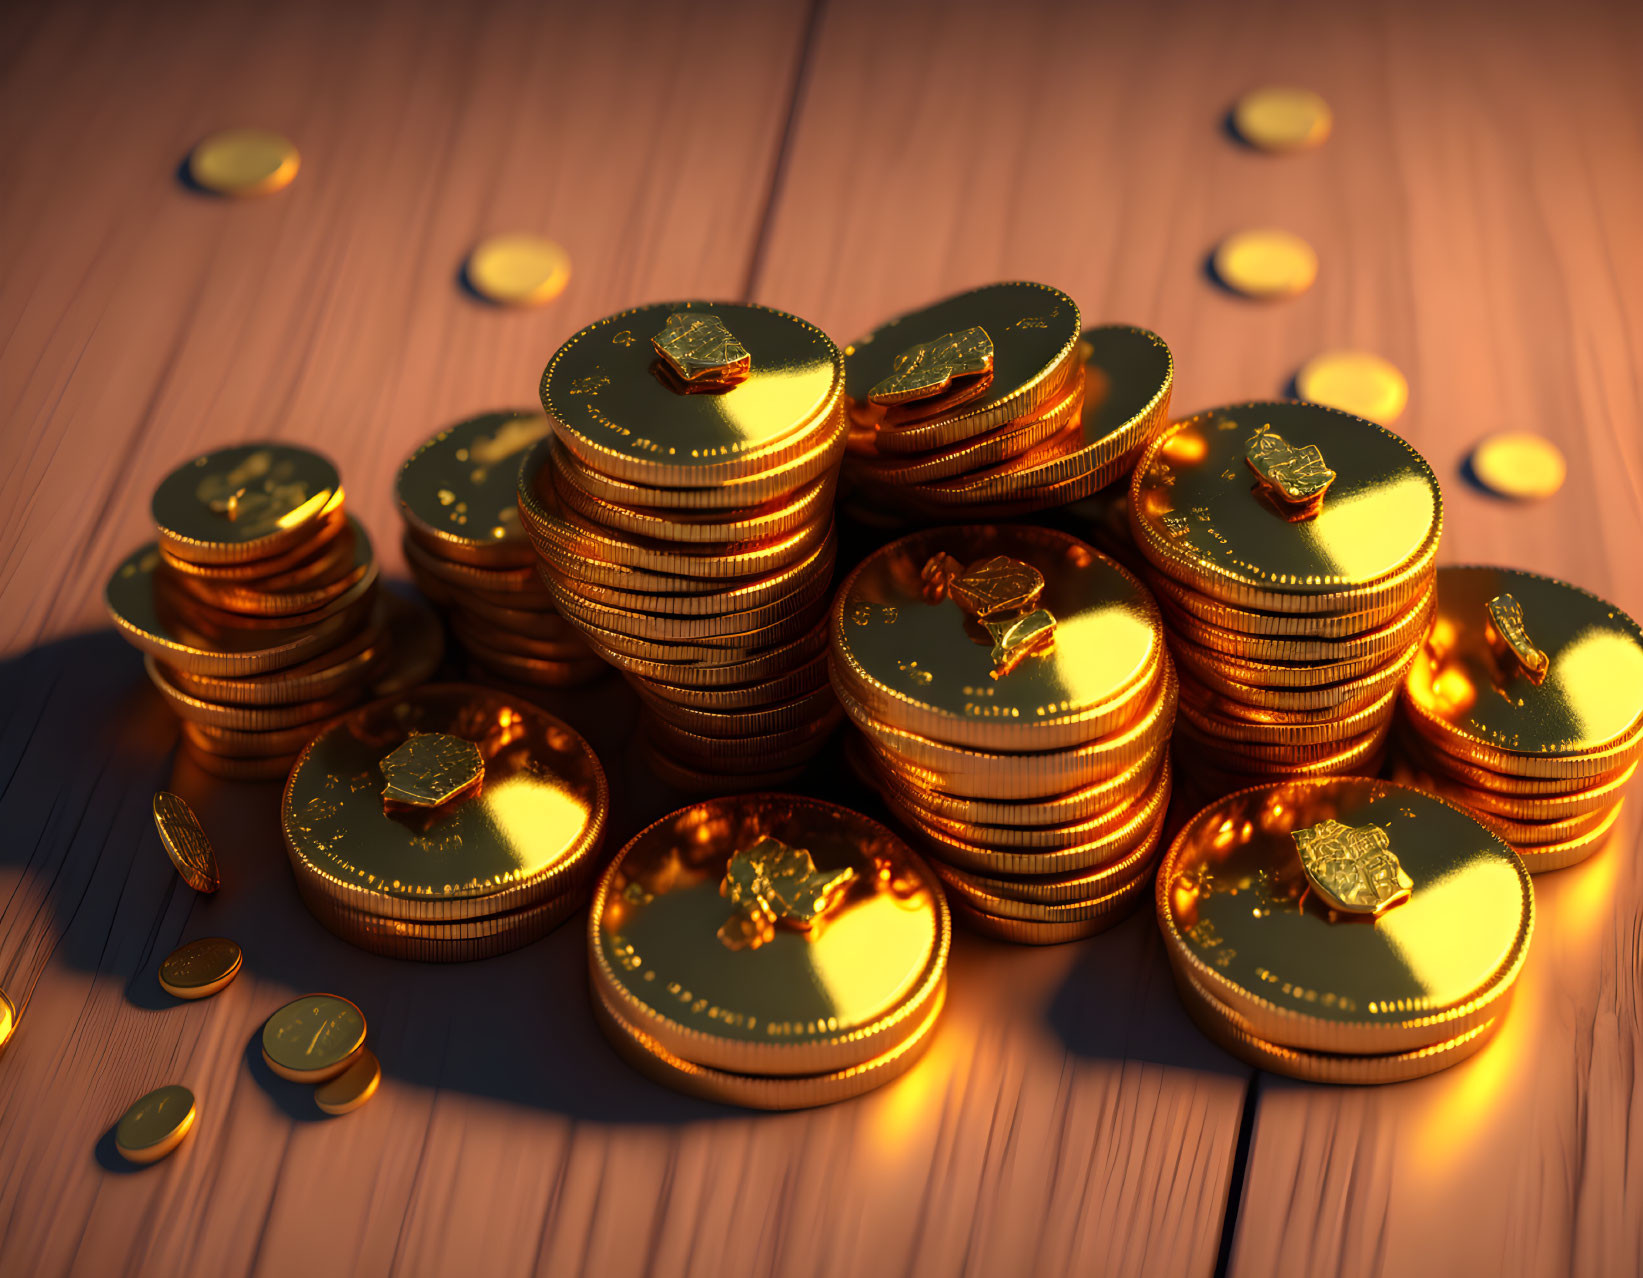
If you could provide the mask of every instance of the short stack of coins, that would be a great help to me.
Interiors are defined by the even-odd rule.
[[[1372,773],[1379,767],[1403,678],[1422,645],[1434,606],[1433,578],[1442,518],[1442,495],[1430,467],[1406,442],[1377,424],[1306,402],[1264,402],[1218,408],[1175,423],[1151,445],[1132,478],[1129,513],[1135,541],[1148,563],[1145,577],[1162,607],[1182,687],[1174,747],[1179,783],[1196,803],[1268,779]]]
[[[291,772],[282,803],[282,827],[300,896],[320,923],[356,946],[391,957],[440,962],[492,957],[537,940],[580,908],[596,873],[610,804],[604,770],[586,741],[570,727],[527,701],[496,690],[467,685],[427,685],[399,697],[373,702],[332,723],[307,747]]]
[[[1156,877],[1156,913],[1179,993],[1195,1023],[1228,1051],[1263,1069],[1317,1082],[1378,1085],[1419,1077],[1458,1063],[1486,1044],[1502,1023],[1527,955],[1534,924],[1534,895],[1524,864],[1508,845],[1458,807],[1416,789],[1370,778],[1325,778],[1258,786],[1224,796],[1191,818],[1173,840]]]
[[[583,640],[576,627],[559,615],[535,568],[536,555],[521,525],[517,501],[518,469],[527,451],[550,434],[546,416],[534,411],[488,413],[443,429],[418,447],[400,468],[394,488],[404,523],[402,546],[410,571],[425,594],[445,612],[456,639],[483,672],[507,682],[537,686],[561,686],[586,681],[607,669]]]
[[[555,607],[580,629],[595,653],[623,672],[645,703],[644,729],[654,767],[670,783],[689,789],[777,784],[797,774],[840,720],[825,677],[826,613],[836,550],[831,508],[845,439],[842,356],[821,330],[784,312],[746,304],[684,302],[649,306],[607,317],[574,335],[554,355],[543,376],[542,393],[554,434],[533,449],[520,473],[518,503]]]
[[[1419,783],[1463,807],[1516,848],[1531,872],[1556,869],[1580,861],[1602,845],[1618,818],[1625,790],[1643,753],[1643,629],[1620,609],[1568,583],[1522,571],[1491,567],[1443,567],[1437,574],[1437,611],[1424,651],[1411,668],[1404,686],[1399,744]]]
[[[1023,943],[1053,943],[1098,933],[1143,898],[1156,863],[1170,790],[1168,744],[1178,693],[1157,607],[1136,577],[1068,534],[1036,527],[972,525],[913,533],[870,555],[842,585],[831,618],[830,662],[835,691],[859,730],[855,765],[932,857],[959,919],[986,934]]]
[[[846,348],[846,407],[852,428],[845,469],[857,504],[934,519],[993,518],[1031,513],[1081,499],[1126,474],[1148,442],[1165,423],[1174,367],[1168,347],[1154,334],[1124,325],[1101,326],[1079,335],[1079,311],[1070,296],[1035,283],[1004,283],[973,289],[898,317]]]
[[[378,565],[364,527],[345,513],[342,485],[333,463],[308,449],[277,443],[256,443],[215,450],[176,469],[159,484],[151,505],[158,538],[122,561],[106,587],[105,600],[118,631],[146,655],[149,676],[182,721],[184,751],[208,771],[224,778],[252,779],[281,777],[321,722],[362,699],[389,646],[393,602],[378,595]]]
[[[715,1101],[763,1109],[793,1109],[847,1099],[894,1079],[918,1059],[938,1025],[945,999],[951,921],[939,884],[926,865],[891,830],[849,809],[789,794],[751,794],[708,800],[673,813],[643,830],[612,860],[595,895],[588,930],[589,970],[595,1016],[615,1049],[639,1070],[671,1087]]]

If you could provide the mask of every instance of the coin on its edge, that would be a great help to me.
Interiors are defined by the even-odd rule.
[[[192,1127],[196,1117],[195,1098],[188,1088],[178,1085],[168,1085],[150,1092],[134,1102],[118,1122],[115,1132],[116,1149],[127,1161],[138,1164],[148,1164],[159,1160],[177,1148]]]
[[[220,876],[214,851],[196,816],[185,800],[170,792],[158,791],[153,799],[153,814],[156,827],[169,856],[181,877],[196,891],[209,894],[217,891],[220,886]]]
[[[162,961],[158,973],[158,981],[162,988],[175,997],[188,1000],[201,999],[219,992],[234,980],[242,966],[243,954],[239,945],[231,940],[219,937],[207,937],[194,940],[176,949]]]

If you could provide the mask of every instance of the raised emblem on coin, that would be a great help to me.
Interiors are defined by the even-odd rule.
[[[1036,608],[1046,583],[1042,573],[1031,565],[1008,556],[994,556],[963,568],[953,556],[942,553],[927,560],[922,575],[925,595],[938,602],[945,594],[971,615],[991,639],[994,668],[990,673],[995,680],[1011,672],[1028,656],[1049,651],[1054,646],[1056,619],[1047,609]]]
[[[220,885],[220,877],[214,851],[193,811],[183,799],[169,792],[161,791],[154,796],[153,811],[155,825],[169,856],[181,877],[196,891],[209,894],[217,891]]]
[[[414,733],[381,760],[380,769],[384,779],[383,796],[386,805],[425,808],[439,807],[476,789],[483,779],[484,761],[477,745],[470,740],[442,732]]]
[[[992,372],[995,348],[990,336],[983,327],[973,326],[960,332],[950,333],[913,345],[895,357],[891,372],[872,387],[867,396],[868,400],[879,405],[890,406],[930,397],[945,391],[956,378],[978,376]]]
[[[1245,461],[1257,477],[1287,508],[1312,514],[1338,474],[1327,465],[1320,449],[1311,444],[1296,448],[1267,427],[1250,437],[1246,446]]]
[[[745,346],[730,331],[719,316],[710,313],[676,312],[668,316],[662,330],[651,339],[653,347],[677,376],[686,383],[728,387],[746,378],[751,370],[751,357]]]
[[[1353,827],[1330,818],[1314,826],[1294,830],[1292,834],[1307,880],[1333,910],[1358,914],[1378,914],[1409,897],[1413,884],[1392,849],[1385,829],[1375,824]]]
[[[1510,592],[1491,597],[1487,604],[1486,635],[1492,649],[1509,657],[1528,679],[1537,686],[1543,682],[1549,670],[1549,660],[1545,652],[1535,645],[1527,632],[1520,603]]]
[[[755,949],[772,939],[779,923],[807,932],[837,903],[856,872],[847,866],[830,872],[819,872],[808,849],[793,847],[766,835],[746,849],[736,851],[729,860],[719,893],[739,909],[719,930],[720,940],[731,949]]]

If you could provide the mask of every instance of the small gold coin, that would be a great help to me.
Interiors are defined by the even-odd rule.
[[[552,241],[529,233],[504,233],[491,236],[479,242],[471,252],[466,265],[466,279],[476,292],[499,305],[528,306],[545,304],[558,296],[569,282],[570,262],[564,248]]]
[[[1341,350],[1320,354],[1302,366],[1295,378],[1297,394],[1300,399],[1338,409],[1383,425],[1389,425],[1403,413],[1408,401],[1408,383],[1402,372],[1387,360],[1368,352]]]
[[[146,1165],[159,1160],[176,1149],[192,1127],[196,1117],[195,1098],[188,1088],[178,1085],[170,1085],[156,1089],[137,1100],[120,1119],[115,1131],[116,1150],[129,1162]]]
[[[243,955],[240,946],[231,940],[218,937],[205,937],[188,943],[173,951],[160,965],[158,979],[162,988],[175,997],[190,1000],[205,998],[220,991],[234,980],[242,966]]]
[[[326,994],[309,994],[287,1004],[269,1017],[262,1031],[262,1050],[265,1061],[275,1073],[294,1082],[315,1083],[325,1082],[343,1072],[362,1048],[366,1034],[366,1020],[358,1007],[342,997]]]
[[[15,1028],[17,1018],[15,1008],[4,990],[0,990],[0,1050],[4,1049]]]
[[[316,1089],[315,1098],[317,1106],[327,1114],[342,1115],[362,1106],[374,1096],[380,1083],[381,1071],[378,1060],[368,1048],[361,1048],[345,1070]]]
[[[232,129],[212,134],[198,143],[190,154],[188,168],[191,179],[202,188],[224,195],[247,196],[273,193],[289,185],[298,172],[300,157],[294,145],[282,135],[262,129]]]
[[[1487,437],[1477,445],[1471,456],[1472,472],[1478,482],[1499,496],[1525,500],[1548,497],[1556,493],[1562,486],[1566,476],[1566,463],[1561,450],[1549,438],[1530,432],[1502,432]]]
[[[1328,138],[1332,125],[1332,110],[1319,95],[1308,90],[1287,86],[1266,86],[1248,92],[1238,100],[1233,111],[1233,124],[1240,137],[1251,146],[1270,152],[1287,152],[1317,147]]]
[[[1222,241],[1215,251],[1213,263],[1217,278],[1229,288],[1250,298],[1273,299],[1294,296],[1306,291],[1315,280],[1318,267],[1317,254],[1310,244],[1291,232],[1274,228],[1261,228],[1234,233]]]
[[[167,852],[181,877],[196,891],[207,894],[216,892],[220,885],[220,877],[214,851],[197,818],[187,803],[177,795],[161,790],[153,799],[153,811],[156,827]]]

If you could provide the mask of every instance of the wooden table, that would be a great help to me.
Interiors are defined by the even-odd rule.
[[[324,933],[297,902],[274,822],[276,786],[214,784],[174,759],[175,726],[101,613],[100,588],[116,559],[145,537],[148,493],[168,468],[211,445],[263,436],[314,443],[335,457],[389,567],[401,573],[389,481],[402,455],[439,425],[482,409],[531,402],[545,358],[570,331],[619,306],[675,296],[748,297],[796,310],[844,340],[901,307],[993,278],[1042,278],[1070,290],[1091,318],[1151,326],[1175,348],[1178,410],[1280,393],[1304,357],[1341,344],[1380,351],[1409,373],[1412,403],[1400,426],[1445,482],[1445,559],[1506,562],[1566,576],[1643,616],[1643,11],[1617,3],[1105,4],[873,0],[713,3],[113,3],[25,0],[0,14],[5,198],[0,201],[0,982],[23,1011],[0,1067],[0,1272],[7,1274],[1198,1274],[1633,1273],[1643,1261],[1643,873],[1635,815],[1591,863],[1537,880],[1538,934],[1508,1028],[1482,1056],[1434,1079],[1380,1090],[1315,1088],[1253,1073],[1200,1038],[1177,1005],[1152,921],[1143,914],[1092,942],[1039,950],[957,939],[946,1023],[920,1068],[877,1095],[820,1111],[770,1117],[685,1101],[633,1075],[603,1044],[588,1013],[579,926],[502,960],[445,969],[373,959]],[[335,1121],[261,1065],[254,1035],[275,1005],[317,987],[363,1004],[387,1078],[372,1105]],[[542,311],[503,312],[463,292],[458,266],[477,236],[506,228],[550,233],[575,260],[566,294]],[[247,122],[297,139],[304,167],[288,192],[239,204],[186,190],[177,165],[204,132]],[[1217,289],[1204,262],[1221,234],[1255,223],[1291,227],[1319,248],[1319,282],[1297,301],[1254,305]],[[1238,92],[1269,80],[1316,86],[1336,109],[1336,134],[1317,152],[1277,159],[1240,147],[1223,122]],[[1508,426],[1545,431],[1566,449],[1570,480],[1557,498],[1521,508],[1478,493],[1462,475],[1471,442]],[[111,1123],[140,1092],[173,1081],[195,1089],[202,1118],[182,1152],[154,1168],[129,1172],[112,1153]],[[631,704],[612,679],[551,704],[590,724],[620,777],[618,838],[675,799],[625,764]],[[199,899],[170,870],[149,823],[150,796],[167,785],[195,798],[223,858],[225,890]],[[215,932],[245,945],[246,972],[216,999],[177,1005],[156,986],[157,961],[183,939]]]

